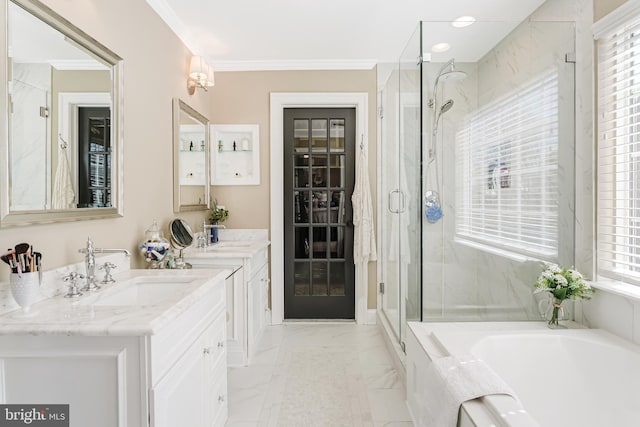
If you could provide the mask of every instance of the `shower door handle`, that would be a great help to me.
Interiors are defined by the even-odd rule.
[[[388,208],[391,213],[401,213],[405,211],[406,206],[404,193],[400,189],[395,189],[388,193]],[[393,208],[392,198],[392,194],[398,194],[398,199],[397,197],[399,208]]]

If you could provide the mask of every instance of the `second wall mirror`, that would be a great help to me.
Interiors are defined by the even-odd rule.
[[[207,118],[181,100],[174,97],[173,104],[174,185],[174,212],[210,209],[208,180],[209,172],[209,122]]]

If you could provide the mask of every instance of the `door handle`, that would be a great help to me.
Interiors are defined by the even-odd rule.
[[[392,205],[392,198],[393,194],[398,193],[398,194],[402,193],[399,191],[401,190],[395,189],[388,193],[388,210],[392,213],[397,213],[401,212],[397,209],[394,209]]]

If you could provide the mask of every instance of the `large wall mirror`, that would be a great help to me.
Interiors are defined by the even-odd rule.
[[[173,133],[174,155],[174,212],[196,210],[204,210],[210,208],[209,184],[209,122],[207,118],[181,100],[174,97],[173,104]]]
[[[110,50],[40,2],[33,0],[0,0],[7,31],[1,35],[4,63],[0,71],[2,83],[1,107],[5,118],[0,122],[3,127],[1,140],[0,225],[4,227],[35,223],[121,216],[123,208],[122,161],[122,59]]]

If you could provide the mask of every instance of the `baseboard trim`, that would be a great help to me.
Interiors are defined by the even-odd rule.
[[[377,323],[377,310],[375,309],[368,309],[366,313],[366,317],[365,322],[366,325],[376,325]]]

